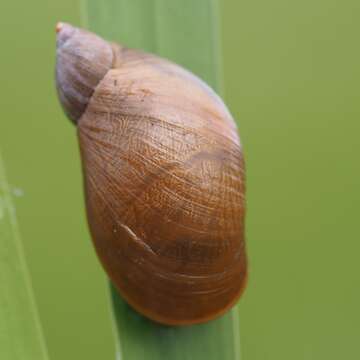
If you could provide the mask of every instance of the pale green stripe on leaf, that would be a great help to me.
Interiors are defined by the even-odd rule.
[[[11,189],[7,181],[4,165],[0,153],[0,359],[13,360],[43,360],[47,359],[47,353],[34,300],[19,233],[14,204],[13,203]]]

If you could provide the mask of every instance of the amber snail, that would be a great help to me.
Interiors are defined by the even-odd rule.
[[[243,291],[247,276],[247,265],[244,236],[245,196],[244,160],[235,122],[223,102],[210,87],[190,72],[163,58],[108,42],[93,33],[60,22],[57,26],[57,51],[56,82],[59,99],[66,114],[76,124],[83,167],[87,217],[95,249],[105,270],[124,299],[140,313],[157,322],[170,325],[184,325],[204,322],[220,316],[233,306]]]

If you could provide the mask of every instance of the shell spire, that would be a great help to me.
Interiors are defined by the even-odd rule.
[[[59,22],[56,26],[57,40],[56,79],[57,90],[60,101],[64,110],[70,119],[76,124],[84,112],[96,87],[112,67],[113,57],[113,52],[110,44],[106,41],[94,34],[72,26],[66,23]]]

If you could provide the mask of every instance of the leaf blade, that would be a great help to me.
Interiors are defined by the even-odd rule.
[[[10,360],[27,359],[32,360],[48,360],[47,352],[35,303],[31,287],[29,276],[21,243],[15,211],[10,187],[7,181],[4,164],[0,152],[0,252],[0,282],[1,286],[0,293],[0,358]]]
[[[94,0],[83,0],[83,15],[90,29],[108,39],[116,41],[130,47],[139,48],[156,53],[180,64],[189,69],[207,82],[219,93],[222,89],[222,80],[219,33],[218,7],[217,0],[185,0],[179,1],[157,0],[111,0],[104,2],[98,2]],[[159,360],[163,359],[182,360],[220,359],[229,360],[240,359],[239,321],[237,307],[218,319],[208,323],[186,327],[168,327],[157,324],[136,313],[118,294],[115,288],[110,284],[110,290],[117,336],[118,357],[125,360],[140,359],[150,359]]]

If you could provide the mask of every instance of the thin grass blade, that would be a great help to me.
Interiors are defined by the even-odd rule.
[[[13,360],[48,360],[47,353],[33,296],[31,286],[22,248],[11,190],[6,177],[4,165],[0,153],[0,359]]]

